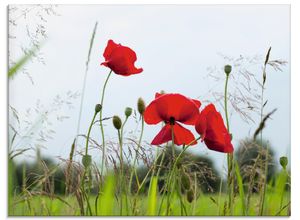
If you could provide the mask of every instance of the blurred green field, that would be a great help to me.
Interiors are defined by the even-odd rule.
[[[60,199],[54,198],[52,199],[45,196],[35,196],[26,201],[22,201],[15,203],[16,201],[12,202],[9,207],[9,216],[75,216],[80,216],[80,209],[75,197],[69,197],[63,198],[66,202],[62,202]],[[221,197],[220,205],[218,205],[219,195],[217,194],[202,194],[198,199],[191,203],[188,203],[184,197],[186,209],[189,216],[215,216],[224,215],[224,203],[227,197],[224,193]],[[266,198],[263,215],[268,216],[280,215],[281,216],[290,216],[289,205],[285,207],[290,201],[290,195],[286,194],[282,202],[282,208],[280,209],[281,198],[274,193],[267,193]],[[142,216],[147,215],[147,202],[148,200],[146,196],[140,196],[137,200],[137,214]],[[256,216],[258,211],[259,196],[254,195],[251,200],[251,205],[248,214],[250,216]],[[171,210],[172,215],[180,216],[182,215],[181,210],[180,201],[177,197],[172,203]],[[234,201],[234,215],[239,216],[243,215],[240,198],[236,197]],[[109,215],[113,215],[118,216],[120,212],[118,203],[115,199],[112,211]],[[90,203],[93,204],[95,201],[95,197],[90,197]],[[160,215],[165,215],[165,207],[162,207],[162,211]],[[124,215],[133,215],[130,211]],[[92,205],[92,210],[95,214],[94,206]],[[161,197],[157,199],[160,204]],[[126,210],[125,205],[123,210]],[[158,211],[156,207],[156,214]]]

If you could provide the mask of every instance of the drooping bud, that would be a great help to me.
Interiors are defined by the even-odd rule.
[[[90,166],[92,161],[91,155],[83,155],[82,159],[82,163],[84,166],[86,168]]]
[[[95,111],[96,113],[100,112],[102,108],[101,104],[96,104],[95,107]]]
[[[140,97],[138,100],[137,105],[138,111],[142,116],[145,110],[145,104],[144,100]]]
[[[126,107],[125,111],[125,115],[127,118],[131,116],[132,112],[132,108],[128,107]]]
[[[283,169],[285,170],[288,163],[288,158],[284,156],[282,157],[280,157],[280,163]]]
[[[187,193],[187,196],[186,194],[188,202],[191,203],[192,203],[192,202],[194,199],[194,194],[193,190],[190,189]]]
[[[122,121],[121,121],[120,117],[115,115],[114,117],[113,115],[113,123],[114,127],[118,130],[120,129],[122,125]]]
[[[224,70],[227,76],[231,73],[232,69],[232,66],[230,65],[225,65]]]

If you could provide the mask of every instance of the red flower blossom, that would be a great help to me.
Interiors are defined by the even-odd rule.
[[[123,46],[120,44],[116,44],[113,40],[109,40],[107,44],[107,46],[103,54],[104,58],[105,58],[105,62],[102,62],[101,65],[108,67],[117,74],[124,76],[129,76],[129,75],[141,73],[144,70],[141,68],[137,68],[133,65],[137,59],[136,54],[133,50],[128,47]]]
[[[189,144],[195,140],[194,136],[191,131],[181,126],[178,122],[189,125],[194,125],[199,114],[199,108],[201,104],[198,100],[194,100],[186,97],[180,94],[161,94],[157,93],[155,98],[146,108],[144,114],[144,119],[147,124],[156,124],[162,121],[164,121],[166,124],[156,136],[151,143],[153,145],[159,145],[171,140],[172,140],[172,127],[173,125],[174,137],[174,143],[177,145]],[[196,140],[192,145],[197,144]]]
[[[210,104],[204,108],[199,115],[199,116],[195,124],[195,128],[197,132],[201,135],[201,139],[204,140],[205,143],[209,149],[216,151],[227,153],[232,153],[234,149],[233,150],[233,145],[231,143],[231,138],[229,133],[224,124],[222,117],[220,113],[216,111],[214,104]]]

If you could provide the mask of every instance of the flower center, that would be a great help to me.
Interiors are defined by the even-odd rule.
[[[169,121],[170,125],[175,125],[175,118],[174,117],[170,117]]]

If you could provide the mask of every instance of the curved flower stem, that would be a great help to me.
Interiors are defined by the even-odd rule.
[[[112,69],[107,77],[103,87],[101,100],[100,105],[101,103],[102,108],[100,112],[100,124],[102,139],[102,148],[103,150],[102,155],[101,172],[101,176],[103,176],[104,166],[106,155],[105,140],[103,124],[102,119],[103,106],[105,91],[107,83],[112,73]]]
[[[96,110],[95,112],[90,125],[88,131],[86,139],[86,144],[85,148],[86,146],[85,151],[85,155],[88,155],[88,146],[90,135],[91,130],[95,120],[97,114]]]
[[[139,139],[138,144],[136,151],[135,158],[134,156],[133,168],[130,175],[129,188],[129,193],[131,193],[131,188],[133,176],[133,174],[137,175],[136,170],[136,166],[135,168],[137,160],[138,152],[140,148],[143,135],[144,127],[144,120],[143,115],[141,116],[142,124],[141,131]]]
[[[233,182],[233,172],[232,174],[233,166],[233,154],[228,152],[227,157],[228,172],[227,176],[228,186],[229,191],[228,198],[229,201],[228,206],[230,211],[230,215],[233,215],[233,191],[234,187]],[[224,95],[224,103],[226,122],[226,126],[229,133],[230,133],[229,119],[228,115],[227,100],[227,94],[228,86],[229,74],[226,74],[225,88]]]

